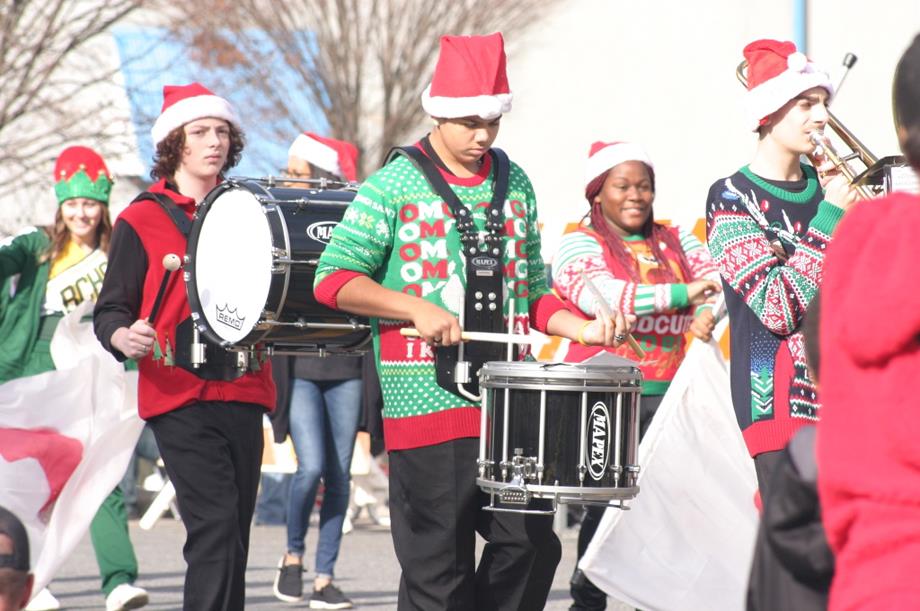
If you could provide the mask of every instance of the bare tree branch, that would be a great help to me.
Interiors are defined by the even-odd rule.
[[[115,99],[123,95],[115,77],[119,69],[118,61],[111,57],[111,41],[105,36],[113,26],[138,9],[157,0],[0,0],[0,109],[0,198],[27,191],[38,178],[48,173],[50,162],[63,145],[79,140],[91,142],[103,149],[108,141],[123,140],[130,126],[116,124],[112,119]],[[0,233],[9,233],[22,221],[32,221],[35,206],[26,198],[16,216],[5,211]]]
[[[445,3],[426,0],[205,0],[173,6],[173,33],[192,49],[194,58],[213,68],[225,68],[231,81],[251,91],[262,117],[281,127],[253,135],[288,140],[308,124],[310,109],[322,115],[332,136],[354,142],[361,152],[365,171],[378,167],[389,148],[410,136],[425,117],[418,98],[430,78],[441,34],[480,34],[500,31],[510,34],[533,23],[554,0],[453,0]],[[296,91],[279,89],[279,80],[266,72],[266,67],[281,64],[295,77]]]

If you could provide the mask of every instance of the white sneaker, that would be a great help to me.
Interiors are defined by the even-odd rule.
[[[106,598],[106,611],[122,611],[139,608],[148,604],[149,600],[148,592],[144,589],[130,584],[121,584],[114,589]]]
[[[55,611],[61,609],[60,603],[51,593],[47,588],[43,588],[30,600],[29,604],[25,607],[26,611]]]

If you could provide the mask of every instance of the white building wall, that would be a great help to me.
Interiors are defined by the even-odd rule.
[[[585,160],[590,143],[597,140],[635,140],[645,145],[655,163],[657,185],[656,216],[690,224],[703,216],[709,185],[747,162],[754,151],[755,137],[743,124],[743,91],[734,74],[744,46],[754,39],[768,37],[789,40],[793,38],[793,0],[643,0],[562,0],[542,21],[521,37],[508,39],[509,79],[514,95],[514,108],[504,119],[498,142],[529,173],[536,190],[543,224],[544,256],[549,262],[565,223],[579,219],[588,209],[583,196]],[[897,60],[920,27],[920,4],[915,0],[886,0],[872,9],[854,0],[813,0],[809,2],[809,56],[836,74],[844,53],[850,51],[860,57],[832,109],[879,156],[898,153],[891,116],[891,80]]]
[[[68,146],[79,145],[91,147],[102,155],[115,181],[110,199],[112,206],[110,210],[113,219],[138,191],[143,165],[137,155],[136,140],[123,78],[119,69],[120,60],[113,37],[105,35],[95,39],[69,58],[63,70],[95,83],[72,98],[69,110],[74,116],[50,116],[53,111],[37,112],[30,122],[20,122],[18,137],[32,133],[45,134],[48,124],[55,125],[63,123],[61,135],[64,143],[41,153],[45,162],[27,175],[16,174],[16,168],[0,166],[0,183],[11,188],[0,189],[0,235],[14,233],[26,225],[52,225],[57,207],[52,174],[57,155]],[[102,105],[103,112],[87,116],[87,110]]]

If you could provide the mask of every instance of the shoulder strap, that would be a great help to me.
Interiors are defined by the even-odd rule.
[[[192,222],[184,212],[170,198],[163,194],[144,191],[139,194],[131,203],[132,204],[141,201],[148,200],[157,202],[163,209],[171,219],[178,230],[184,237],[188,238],[192,226]]]
[[[389,163],[401,155],[406,156],[409,160],[424,176],[434,190],[447,204],[456,220],[456,227],[463,237],[475,237],[475,229],[470,211],[459,199],[431,159],[415,146],[393,147],[388,154],[385,163]],[[495,178],[492,199],[487,217],[487,226],[498,234],[501,230],[504,220],[503,208],[508,189],[510,170],[510,163],[506,155],[502,150],[493,148],[490,153],[494,167]]]

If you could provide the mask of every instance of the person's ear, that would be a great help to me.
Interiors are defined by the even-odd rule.
[[[900,150],[904,152],[906,147],[908,143],[908,138],[909,134],[907,129],[901,124],[899,124],[896,129],[896,132]]]
[[[19,605],[19,609],[24,609],[28,604],[32,597],[32,592],[34,584],[34,575],[30,573],[27,578],[26,582]]]

